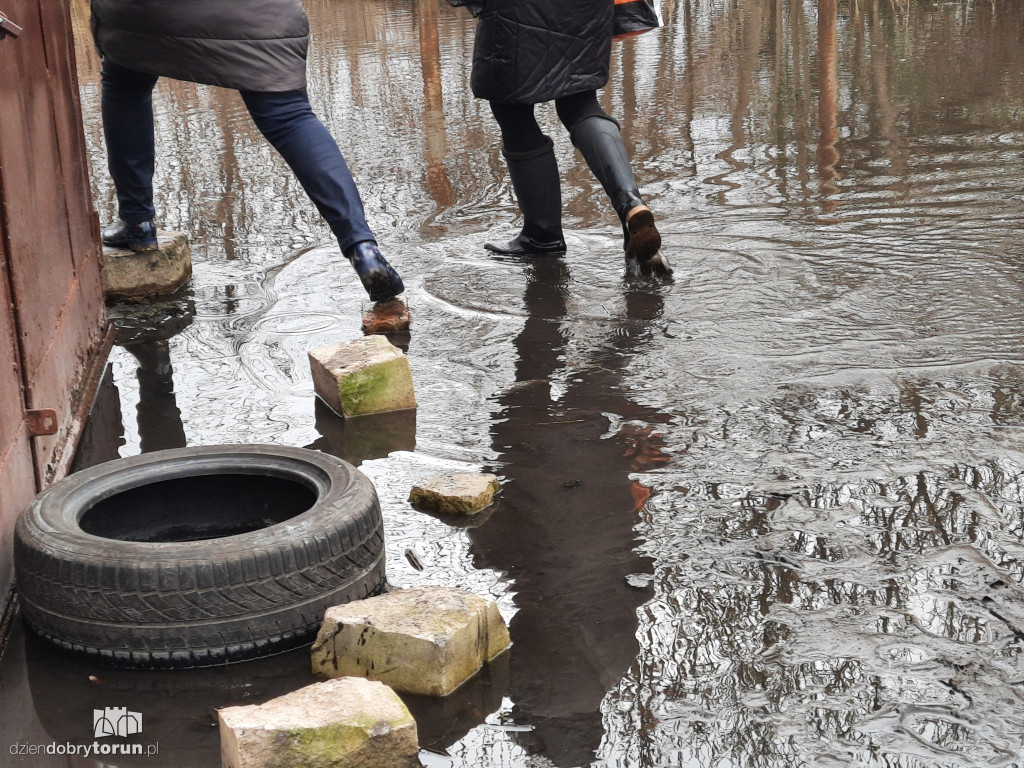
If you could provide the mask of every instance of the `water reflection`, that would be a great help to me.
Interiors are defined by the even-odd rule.
[[[418,32],[423,81],[423,112],[422,121],[426,142],[424,157],[427,177],[426,184],[440,211],[455,203],[454,193],[445,165],[447,144],[443,105],[442,72],[438,23],[438,6],[434,3],[421,2],[416,5]]]
[[[138,379],[138,432],[141,452],[145,452],[182,447],[186,445],[185,433],[174,392],[173,369],[171,363],[168,343],[164,341],[146,341],[123,347],[138,361],[137,375]]]
[[[26,697],[19,705],[33,707],[47,738],[58,744],[93,744],[93,710],[109,707],[112,699],[131,711],[143,714],[143,732],[127,741],[158,746],[158,753],[140,756],[106,758],[102,761],[70,756],[47,758],[36,756],[24,765],[82,766],[116,766],[120,768],[169,768],[218,766],[221,754],[215,709],[226,706],[260,703],[314,682],[307,652],[301,650],[245,664],[200,670],[162,672],[115,669],[73,659],[30,637],[25,648],[28,675]]]
[[[609,731],[633,737],[608,740],[604,755],[607,765],[657,765],[689,760],[701,765],[726,765],[739,753],[749,765],[770,766],[786,763],[842,764],[911,766],[938,759],[944,765],[976,765],[979,758],[1007,765],[1020,755],[1020,694],[1003,682],[1020,674],[1021,612],[1008,609],[1024,598],[1022,562],[1023,464],[1005,459],[966,465],[933,464],[934,469],[891,475],[874,466],[865,477],[807,483],[805,479],[837,472],[840,463],[881,454],[871,436],[835,422],[835,413],[868,412],[900,418],[910,441],[889,441],[891,465],[900,454],[926,450],[914,411],[904,412],[908,390],[916,390],[920,409],[945,435],[948,427],[939,416],[957,395],[928,384],[904,385],[874,399],[839,389],[797,394],[766,405],[763,412],[792,414],[776,440],[757,438],[761,450],[800,453],[810,439],[818,452],[788,465],[788,473],[806,475],[804,480],[772,471],[770,462],[732,482],[699,480],[725,471],[735,455],[725,440],[710,438],[700,452],[702,465],[647,478],[652,484],[674,489],[675,504],[649,503],[648,548],[657,553],[655,597],[641,609],[639,662],[606,709]],[[757,415],[711,415],[707,435],[745,433],[743,424]],[[671,550],[692,553],[688,558],[670,557]]]
[[[644,286],[626,292],[626,316],[612,328],[588,366],[567,380],[563,376],[570,338],[563,328],[570,299],[568,266],[559,258],[530,262],[524,302],[527,316],[515,343],[516,381],[498,399],[501,409],[491,431],[504,479],[500,511],[470,533],[476,565],[506,572],[514,581],[516,613],[509,625],[513,641],[508,692],[515,722],[533,728],[515,737],[530,753],[541,753],[560,767],[589,764],[603,737],[601,703],[637,655],[635,611],[648,595],[645,589],[630,585],[630,575],[650,572],[651,562],[633,553],[634,526],[648,493],[631,479],[629,474],[667,461],[647,421],[657,415],[630,402],[627,393],[616,391],[617,374],[643,346],[644,333],[629,333],[638,322],[649,323],[661,313],[660,295]]]
[[[167,299],[138,306],[130,304],[114,305],[109,312],[111,320],[117,327],[116,345],[128,353],[135,363],[134,373],[136,380],[133,390],[136,407],[136,434],[141,452],[184,447],[187,443],[181,412],[177,402],[169,341],[187,329],[194,320],[196,312],[195,303],[190,299]]]
[[[383,413],[350,419],[343,419],[317,398],[315,405],[315,426],[321,437],[305,447],[334,455],[356,466],[367,460],[382,458],[399,451],[414,451],[416,442],[416,410],[409,410]]]
[[[819,110],[820,133],[818,144],[819,175],[822,195],[826,199],[838,191],[838,173],[836,169],[840,159],[836,146],[839,137],[838,118],[839,95],[837,29],[837,0],[818,0],[818,48]],[[822,205],[826,213],[834,209],[834,203],[826,200]]]

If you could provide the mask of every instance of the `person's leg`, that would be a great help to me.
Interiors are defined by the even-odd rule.
[[[304,91],[273,92],[242,91],[241,95],[257,127],[281,155],[295,174],[303,188],[331,228],[344,255],[350,260],[372,300],[380,301],[392,298],[404,290],[402,280],[379,251],[375,238],[366,221],[362,202],[350,171],[336,142],[327,129],[314,114]]]
[[[505,104],[491,101],[489,105],[501,132],[504,151],[519,154],[534,152],[547,146],[550,140],[542,131],[534,115],[534,104]]]
[[[618,125],[599,105],[595,91],[588,91],[556,100],[556,110],[560,120],[569,131],[574,145],[578,148],[597,179],[601,182],[622,224],[626,257],[641,263],[648,261],[658,253],[661,243],[661,237],[655,225],[653,215],[642,199],[625,150]]]
[[[103,229],[103,240],[106,245],[142,250],[156,246],[155,213],[153,202],[153,180],[155,161],[152,92],[158,77],[119,66],[106,57],[101,68],[101,109],[104,135],[108,157],[108,168],[116,190],[120,222]]]
[[[518,205],[524,216],[524,225],[520,235],[508,242],[487,242],[484,247],[496,253],[518,255],[531,255],[564,253],[565,247],[561,225],[561,202],[559,173],[551,139],[542,132],[534,116],[533,105],[511,105],[491,102],[490,106],[501,131],[503,144],[502,153],[506,161]]]

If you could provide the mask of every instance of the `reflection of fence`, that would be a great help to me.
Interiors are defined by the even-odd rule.
[[[104,317],[97,221],[91,207],[70,15],[64,3],[22,0],[4,6],[23,31],[16,37],[0,38],[0,86],[6,107],[0,110],[0,357],[0,597],[6,595],[12,581],[10,536],[17,514],[37,491],[66,472],[94,390],[97,369],[105,358]]]

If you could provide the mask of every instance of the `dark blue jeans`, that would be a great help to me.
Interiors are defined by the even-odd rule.
[[[343,252],[358,242],[376,241],[366,222],[362,202],[349,169],[334,139],[314,114],[305,91],[267,92],[240,91],[242,98],[257,127],[283,157],[336,236]],[[119,66],[106,58],[102,66],[102,117],[108,156],[108,168],[116,189],[120,218],[129,223],[148,221],[155,217],[152,188],[155,158],[152,92],[158,77]]]

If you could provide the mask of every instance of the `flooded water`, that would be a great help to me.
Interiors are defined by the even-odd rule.
[[[162,226],[191,234],[195,273],[190,288],[171,301],[111,309],[122,330],[111,360],[123,425],[122,456],[180,445],[255,442],[314,447],[356,462],[375,482],[384,510],[391,584],[458,586],[497,600],[512,629],[512,651],[450,700],[413,701],[427,765],[466,768],[699,768],[809,766],[1024,766],[1024,243],[1020,225],[1024,195],[1024,5],[1012,0],[665,0],[666,28],[616,45],[603,104],[620,121],[643,193],[657,215],[674,276],[666,280],[625,275],[615,215],[548,107],[539,110],[563,170],[568,253],[561,259],[502,260],[482,251],[483,240],[516,232],[518,216],[488,109],[468,95],[474,20],[436,0],[305,0],[314,32],[309,69],[311,101],[346,153],[382,246],[405,277],[414,324],[408,343],[419,411],[344,424],[314,401],[306,349],[358,336],[365,296],[300,187],[254,129],[236,93],[169,81],[158,86],[158,203]],[[102,670],[54,655],[17,634],[0,670],[1,720],[43,740],[86,739],[91,706],[125,706],[143,712],[161,754],[138,765],[215,766],[220,758],[212,708],[274,696],[310,681],[305,652],[221,670],[171,675]],[[414,482],[448,469],[486,469],[502,476],[503,493],[482,518],[464,527],[414,511],[405,500]],[[106,220],[113,211],[101,140],[97,64],[84,39],[78,58],[97,205]],[[13,765],[99,765],[37,758]],[[87,8],[75,0],[76,23],[83,34]]]

